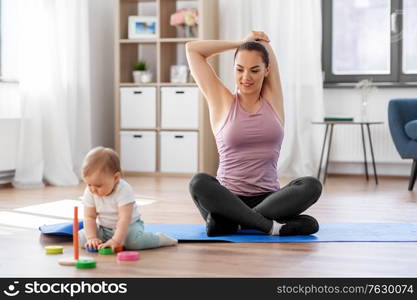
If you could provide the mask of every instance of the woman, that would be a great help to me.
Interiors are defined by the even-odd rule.
[[[225,41],[211,40],[190,42],[186,44],[187,59],[193,76],[208,102],[211,126],[215,137],[220,159],[217,178],[204,173],[195,174],[190,183],[190,192],[195,203],[207,224],[207,236],[235,234],[241,227],[257,229],[272,235],[308,235],[318,231],[319,225],[313,217],[300,214],[317,201],[320,196],[322,188],[321,183],[313,177],[303,177],[292,181],[286,186],[280,189],[277,176],[277,163],[283,137],[284,113],[283,98],[277,61],[266,33],[252,30],[243,41]],[[223,85],[207,61],[207,57],[236,48],[234,68],[236,91],[234,95]]]

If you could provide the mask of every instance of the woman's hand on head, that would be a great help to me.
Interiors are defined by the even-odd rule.
[[[269,38],[266,34],[265,32],[261,31],[257,31],[251,30],[244,39],[243,42],[251,41],[255,40],[259,41],[270,42]]]

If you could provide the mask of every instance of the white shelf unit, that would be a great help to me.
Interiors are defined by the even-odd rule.
[[[185,53],[185,42],[202,39],[217,39],[218,0],[117,0],[115,40],[115,133],[116,149],[121,156],[123,172],[133,175],[151,174],[156,175],[187,175],[197,172],[205,172],[215,175],[218,163],[218,157],[214,139],[210,125],[207,104],[196,84],[192,82],[178,84],[170,82],[170,66],[178,64],[187,64]],[[157,38],[128,40],[128,19],[130,15],[156,16],[158,21]],[[177,28],[169,24],[170,16],[181,7],[190,7],[197,8],[199,21],[196,37],[185,38]],[[148,68],[153,74],[153,82],[144,84],[134,83],[132,73],[134,63],[138,60],[146,60]],[[216,72],[218,68],[217,57],[208,60]]]

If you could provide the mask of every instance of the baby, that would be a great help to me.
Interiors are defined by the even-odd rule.
[[[119,158],[116,152],[109,148],[98,147],[91,150],[87,155],[84,160],[82,171],[83,179],[87,186],[83,195],[84,213],[84,229],[79,232],[79,242],[81,246],[96,249],[111,247],[112,248],[123,245],[125,249],[135,250],[175,245],[178,241],[162,233],[150,233],[144,231],[144,224],[140,217],[139,209],[135,201],[135,197],[133,189],[126,181],[121,178],[121,170]]]

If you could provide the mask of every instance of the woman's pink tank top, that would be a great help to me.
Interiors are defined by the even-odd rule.
[[[255,195],[278,190],[280,188],[277,173],[277,165],[284,133],[280,119],[269,102],[261,97],[261,108],[255,113],[249,113],[245,111],[238,101],[236,93],[233,98],[233,102],[226,120],[220,130],[216,133],[215,137],[219,155],[219,166],[217,174],[217,178],[219,182],[233,193],[239,195]]]

